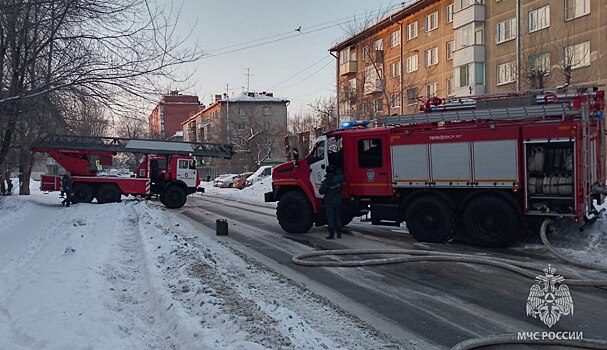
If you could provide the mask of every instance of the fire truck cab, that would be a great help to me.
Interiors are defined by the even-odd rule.
[[[545,217],[569,217],[575,220],[593,217],[593,200],[602,201],[605,193],[604,129],[602,120],[605,106],[603,91],[592,89],[572,92],[526,93],[500,98],[495,96],[447,103],[426,103],[421,107],[425,112],[417,115],[388,117],[381,121],[386,126],[369,128],[362,122],[342,123],[343,128],[320,136],[308,156],[301,160],[280,165],[273,172],[273,191],[266,194],[265,201],[278,201],[277,217],[282,229],[293,234],[307,232],[313,224],[320,226],[326,224],[322,196],[318,191],[328,165],[335,165],[346,176],[342,186],[342,220],[345,225],[354,217],[370,213],[372,225],[398,225],[404,222],[413,238],[426,242],[445,242],[457,234],[478,245],[498,247],[515,243],[527,227],[533,227]]]

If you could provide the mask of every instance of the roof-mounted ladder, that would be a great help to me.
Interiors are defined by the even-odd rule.
[[[167,141],[134,139],[113,137],[91,136],[48,135],[34,144],[33,148],[38,151],[53,150],[79,150],[98,151],[136,153],[163,155],[178,155],[202,157],[223,158],[230,159],[234,152],[232,146],[228,144],[200,143],[177,142]]]

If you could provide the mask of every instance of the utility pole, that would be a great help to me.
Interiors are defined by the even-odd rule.
[[[226,83],[226,129],[227,133],[226,137],[227,139],[227,143],[230,143],[230,130],[229,111],[229,83]]]

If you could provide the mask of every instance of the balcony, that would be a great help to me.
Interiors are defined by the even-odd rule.
[[[453,54],[453,66],[455,67],[470,63],[477,62],[485,62],[485,45],[471,45],[455,50]]]
[[[355,74],[357,71],[357,62],[355,61],[349,61],[340,65],[340,75],[344,75]]]
[[[384,84],[382,79],[374,79],[376,80],[370,82],[366,82],[364,85],[364,90],[365,94],[368,94],[380,92],[384,91]]]
[[[483,22],[486,20],[485,13],[485,5],[479,4],[475,4],[466,8],[454,13],[453,18],[453,28],[458,28],[464,25],[474,22]]]

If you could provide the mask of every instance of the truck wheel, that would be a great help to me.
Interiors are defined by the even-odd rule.
[[[443,243],[452,237],[454,230],[454,223],[452,210],[448,204],[442,199],[436,196],[430,195],[421,195],[413,200],[407,207],[405,214],[405,221],[410,234],[418,241],[422,242]]]
[[[185,205],[187,197],[186,193],[184,189],[178,186],[169,186],[161,195],[161,202],[168,208],[174,209],[183,207]]]
[[[116,185],[112,184],[104,184],[98,189],[97,194],[97,202],[101,204],[105,203],[120,202],[122,193],[120,189]]]
[[[73,190],[72,203],[89,203],[93,201],[94,195],[94,190],[91,184],[78,182],[73,184]]]
[[[297,191],[291,191],[284,194],[280,199],[277,208],[277,216],[279,224],[286,232],[293,233],[305,233],[313,226],[313,215],[310,203],[304,193]]]
[[[475,244],[486,247],[504,247],[510,245],[519,239],[521,230],[521,216],[507,200],[498,196],[490,195],[484,195],[473,199],[464,209],[462,220],[462,227],[471,239],[473,244]]]

